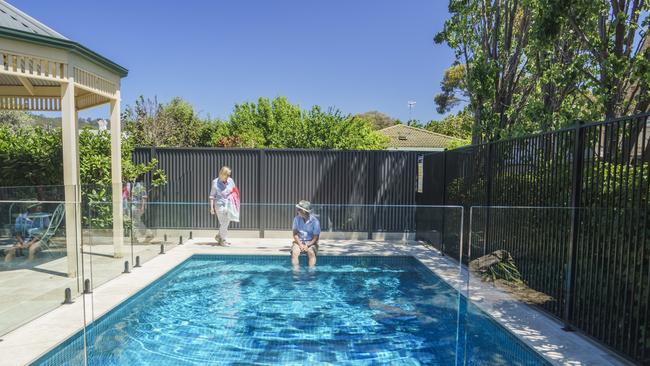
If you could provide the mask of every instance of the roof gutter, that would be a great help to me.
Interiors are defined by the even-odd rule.
[[[10,28],[0,26],[0,37],[33,43],[56,48],[68,50],[114,72],[121,77],[125,77],[129,74],[127,69],[97,53],[82,45],[76,42],[64,39],[60,39],[33,33],[21,31]]]

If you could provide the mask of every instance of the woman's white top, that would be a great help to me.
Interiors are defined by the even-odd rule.
[[[219,207],[225,207],[228,201],[228,198],[232,192],[235,186],[235,183],[233,179],[229,177],[225,183],[219,178],[214,179],[212,182],[209,198],[214,199]]]

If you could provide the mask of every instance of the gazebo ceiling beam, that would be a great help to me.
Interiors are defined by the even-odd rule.
[[[25,77],[21,76],[17,76],[18,80],[22,83],[24,87],[31,96],[34,96],[35,94],[34,87],[30,81]]]
[[[112,99],[111,99],[91,93],[88,93],[83,95],[76,97],[76,107],[78,111],[83,110],[110,103]]]

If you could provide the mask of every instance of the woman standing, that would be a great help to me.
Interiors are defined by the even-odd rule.
[[[228,209],[230,197],[236,189],[235,182],[231,177],[232,171],[228,166],[224,166],[220,169],[218,178],[214,179],[212,183],[209,199],[210,203],[210,214],[215,215],[216,213],[219,223],[219,232],[215,237],[219,245],[229,246],[231,244],[227,241],[228,229],[231,219]]]

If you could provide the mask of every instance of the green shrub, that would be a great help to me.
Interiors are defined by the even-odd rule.
[[[47,130],[39,127],[0,125],[0,187],[37,186],[63,186],[63,179],[62,137],[60,129]],[[110,206],[112,189],[111,182],[111,137],[109,132],[86,129],[82,129],[79,134],[80,174],[83,221],[86,226],[91,224],[97,228],[112,226],[112,219]],[[135,181],[137,177],[152,172],[151,186],[155,187],[166,183],[165,173],[156,167],[158,162],[154,159],[147,164],[134,164],[132,160],[134,145],[130,139],[122,139],[122,170],[123,180],[116,189],[121,189],[121,183]],[[47,197],[24,197],[7,197],[7,199],[18,199],[22,198],[43,199]],[[63,199],[62,192],[58,192],[54,199]],[[96,211],[89,212],[89,205],[96,207]]]
[[[61,185],[63,180],[62,157],[62,138],[60,132],[50,132],[38,127],[25,127],[15,128],[8,126],[0,125],[0,173],[0,186],[9,186]]]

